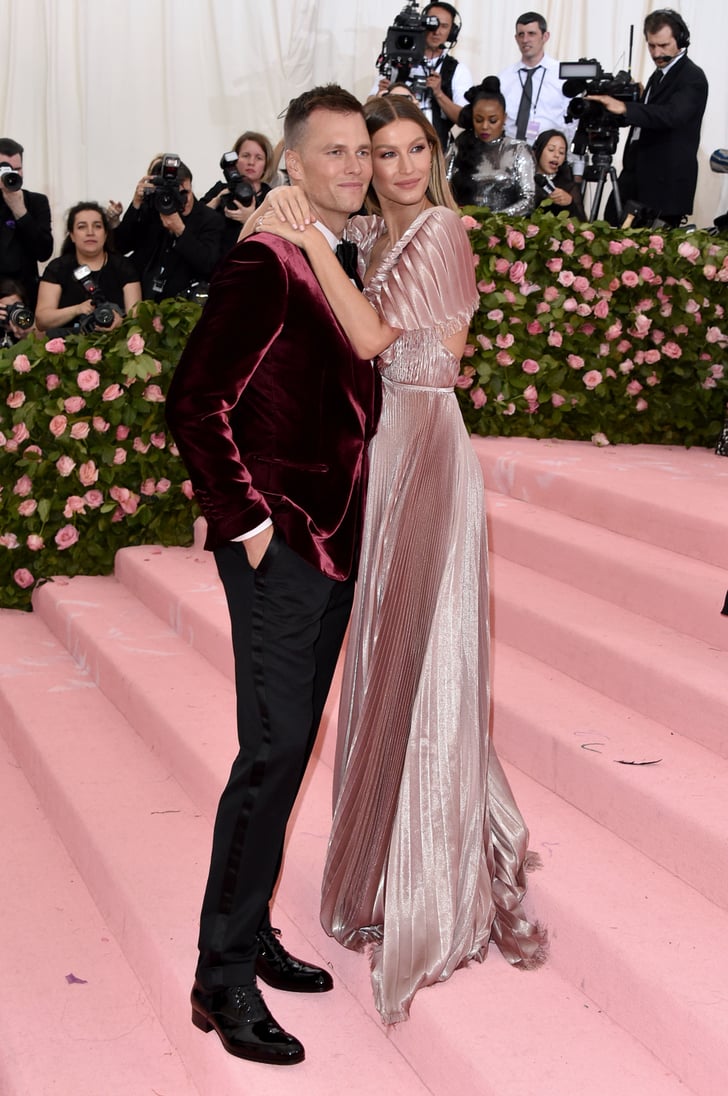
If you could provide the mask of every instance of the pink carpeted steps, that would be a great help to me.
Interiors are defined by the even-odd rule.
[[[726,881],[728,774],[728,618],[719,614],[728,584],[728,462],[703,451],[621,447],[610,451],[573,443],[480,439],[474,441],[488,486],[494,583],[494,736],[545,867],[532,875],[528,907],[551,927],[551,960],[529,975],[514,971],[493,948],[486,961],[417,996],[410,1022],[386,1032],[373,1012],[366,961],[326,939],[318,924],[317,897],[328,827],[338,679],[328,705],[316,755],[294,815],[275,915],[290,949],[333,967],[337,990],[313,999],[266,991],[273,1013],[307,1045],[307,1062],[288,1071],[236,1061],[190,1024],[188,997],[195,955],[196,924],[217,797],[234,751],[232,667],[226,610],[212,560],[198,545],[190,549],[131,548],[118,554],[115,578],[60,580],[37,591],[34,614],[0,613],[0,729],[13,756],[0,755],[2,809],[18,842],[4,842],[5,889],[3,933],[12,960],[0,1004],[4,1035],[0,1049],[0,1092],[13,1096],[190,1095],[444,1093],[458,1091],[476,1096],[719,1096],[728,1077],[728,953],[728,885]],[[70,971],[88,984],[65,982]]]

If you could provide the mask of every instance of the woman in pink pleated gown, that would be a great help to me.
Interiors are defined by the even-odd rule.
[[[372,100],[365,107],[373,154],[373,216],[351,218],[346,237],[357,243],[365,290],[362,298],[342,272],[324,238],[312,225],[298,232],[269,215],[264,226],[303,245],[340,322],[363,358],[378,352],[383,388],[383,412],[370,453],[370,478],[360,565],[341,695],[334,791],[334,816],[322,887],[322,924],[344,947],[369,950],[376,1005],[385,1024],[405,1020],[417,989],[444,980],[467,961],[484,959],[491,938],[511,963],[533,968],[544,960],[545,934],[523,911],[528,834],[490,738],[488,561],[482,474],[462,420],[454,389],[470,320],[479,300],[470,245],[445,182],[444,164],[435,133],[414,104],[394,97]]]

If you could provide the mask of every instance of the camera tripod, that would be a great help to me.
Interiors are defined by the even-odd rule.
[[[605,185],[608,178],[611,183],[614,206],[617,219],[617,223],[621,224],[623,219],[623,206],[619,189],[616,170],[613,165],[611,154],[595,150],[592,163],[585,166],[584,177],[585,182],[596,182],[597,185],[589,215],[589,221],[593,222],[597,219]]]

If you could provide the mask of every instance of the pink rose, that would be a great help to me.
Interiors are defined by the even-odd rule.
[[[601,343],[599,347],[598,356],[602,357],[606,357],[610,355],[611,349],[609,343]]]
[[[531,222],[526,229],[526,235],[529,239],[539,234],[539,227]]]
[[[44,539],[40,536],[36,534],[29,534],[26,540],[26,545],[30,551],[41,551],[44,547]]]
[[[71,457],[64,455],[57,460],[55,465],[60,476],[65,477],[69,476],[76,466],[76,462]]]
[[[554,286],[548,286],[544,289],[543,296],[544,300],[550,303],[552,303],[558,299],[559,295],[559,290]]]
[[[95,347],[93,347],[86,350],[84,357],[86,361],[93,365],[101,361],[103,355],[101,350]]]
[[[116,440],[120,441],[125,440],[129,437],[130,432],[130,428],[125,425],[121,424],[117,426],[115,434]]]
[[[86,504],[93,509],[98,508],[103,504],[104,498],[103,493],[97,489],[93,489],[86,492],[83,497]]]
[[[717,274],[717,269],[715,265],[711,264],[705,264],[703,268],[703,273],[704,277],[708,280],[714,280]]]
[[[598,385],[602,383],[603,377],[602,373],[597,370],[589,370],[583,377],[583,382],[586,387],[591,390],[595,389]]]
[[[530,403],[536,403],[538,400],[538,393],[536,387],[533,385],[528,385],[524,390],[523,394],[525,399]]]
[[[682,350],[680,346],[673,341],[666,342],[662,348],[662,352],[669,358],[675,360],[682,357]]]
[[[90,431],[90,427],[88,423],[83,421],[75,422],[71,429],[70,436],[75,440],[82,440],[86,438]]]
[[[493,309],[487,312],[487,318],[493,322],[498,323],[502,321],[504,317],[504,312],[500,309]]]
[[[716,326],[711,326],[707,328],[705,336],[706,342],[714,344],[717,343],[721,343],[727,341],[720,328]]]
[[[28,373],[31,369],[31,364],[26,354],[18,354],[13,361],[13,366],[14,370],[20,373]]]
[[[509,275],[509,279],[512,283],[517,285],[522,283],[526,274],[527,266],[523,261],[517,260],[510,266]]]
[[[640,313],[635,317],[634,326],[634,331],[638,336],[642,337],[647,334],[652,324],[652,320],[648,317],[641,313]]]
[[[477,341],[482,348],[482,349],[487,351],[491,350],[493,345],[491,340],[487,337],[481,334],[476,336]]]
[[[586,269],[590,269],[592,266],[594,261],[590,255],[586,254],[582,254],[578,259],[579,264]]]
[[[51,434],[55,437],[60,437],[65,432],[67,425],[67,419],[65,415],[56,415],[50,420],[49,427]]]
[[[598,279],[602,279],[604,272],[603,264],[600,262],[595,262],[592,267],[591,271],[593,278]]]
[[[611,367],[607,367],[605,371],[606,375],[607,376],[612,379],[616,379],[617,375],[615,371]]]
[[[52,391],[56,389],[60,384],[60,378],[55,374],[48,374],[46,377],[46,387],[48,391]]]
[[[631,344],[629,340],[623,339],[618,343],[616,348],[619,352],[623,354],[627,352],[631,349]]]
[[[35,580],[31,572],[25,568],[20,568],[15,571],[13,577],[16,584],[21,588],[26,589],[32,586]]]
[[[84,392],[92,391],[98,387],[100,383],[100,375],[96,369],[86,369],[79,372],[77,376],[77,383],[79,388]]]
[[[557,279],[560,284],[565,287],[569,287],[573,285],[575,278],[574,274],[569,270],[562,270],[559,274]]]
[[[23,474],[16,482],[13,490],[15,494],[21,497],[26,497],[31,493],[33,486],[32,480],[29,475]]]
[[[591,288],[588,279],[581,275],[577,275],[573,281],[573,285],[574,291],[579,293],[582,295]]]
[[[465,358],[469,358],[473,356],[475,352],[475,348],[473,344],[469,343],[464,346],[462,357]]]
[[[94,416],[92,420],[92,424],[95,431],[100,433],[104,433],[108,431],[110,427],[110,423],[101,416]]]
[[[126,462],[127,456],[127,451],[123,448],[116,448],[113,460],[113,465],[120,465]]]
[[[86,402],[84,398],[80,396],[72,396],[74,397],[69,397],[64,400],[64,408],[68,414],[76,414],[81,412],[86,406]]]
[[[163,477],[158,480],[156,487],[156,494],[160,495],[164,494],[168,492],[171,486],[171,481],[167,478]]]
[[[530,335],[537,335],[542,333],[544,329],[541,324],[538,320],[533,320],[527,324],[527,330]]]
[[[547,339],[548,343],[553,347],[561,347],[563,340],[563,335],[557,330],[553,329],[549,331]]]
[[[595,238],[595,234],[592,230],[584,229],[581,234],[583,238],[592,243]]]
[[[36,510],[38,505],[36,499],[25,499],[18,505],[18,514],[22,517],[30,517]]]
[[[503,367],[509,366],[513,363],[514,359],[508,354],[506,350],[500,350],[496,356],[496,360],[497,364]]]
[[[551,311],[551,306],[545,301],[539,301],[536,305],[536,312],[538,316]]]
[[[540,368],[538,363],[533,359],[527,358],[522,363],[522,371],[528,374],[534,374],[538,373]]]
[[[80,496],[72,495],[67,498],[64,510],[64,517],[68,519],[72,517],[76,513],[85,513],[85,505],[84,501]]]
[[[583,357],[573,354],[569,354],[566,359],[571,368],[576,369],[582,369],[585,363]]]
[[[30,435],[26,424],[21,422],[14,425],[12,429],[12,438],[16,447],[29,439]],[[10,443],[8,443],[8,448],[10,447]]]
[[[79,535],[77,529],[73,526],[69,524],[64,526],[59,529],[54,538],[56,544],[60,550],[64,550],[76,543],[79,539]]]
[[[461,217],[461,224],[468,230],[479,228],[479,223],[476,219],[469,215],[465,215]],[[161,317],[155,316],[153,320],[153,326],[155,326],[155,330],[161,331],[161,327],[157,327],[154,321],[158,321],[161,325]]]
[[[19,543],[16,534],[12,533],[7,533],[0,535],[0,546],[12,550],[19,547]]]
[[[12,409],[18,409],[25,403],[26,397],[24,392],[20,391],[14,391],[9,394],[6,400],[7,405]]]
[[[523,235],[520,231],[508,228],[506,234],[506,241],[507,245],[515,250],[523,250],[525,247],[525,239]]]
[[[461,374],[457,378],[455,382],[455,387],[463,389],[467,389],[471,387],[473,383],[473,377],[471,376]]]
[[[665,337],[665,333],[658,329],[654,329],[651,334],[651,339],[655,345],[659,345],[663,342]]]
[[[45,343],[45,350],[50,353],[60,354],[65,352],[65,342],[63,338],[54,338]]]
[[[502,276],[506,274],[510,268],[510,265],[507,259],[501,257],[497,259],[494,265],[496,273]]]
[[[648,407],[648,401],[641,397],[635,402],[635,409],[637,412],[641,412],[645,411]]]
[[[594,445],[601,447],[605,447],[610,445],[609,439],[607,437],[603,432],[599,432],[592,435],[591,440]]]
[[[723,364],[715,363],[710,366],[710,372],[713,378],[719,379],[723,379],[725,372],[725,368]]]
[[[150,447],[149,443],[144,443],[141,437],[138,436],[133,439],[133,450],[140,453],[145,454],[147,453]]]
[[[668,301],[661,306],[660,312],[661,316],[666,318],[671,316],[673,309],[672,303]]]
[[[574,250],[574,244],[573,240],[569,239],[564,239],[561,244],[561,251],[569,255],[573,254]]]
[[[78,473],[79,480],[84,487],[89,487],[97,481],[99,473],[94,461],[90,460],[80,465]]]
[[[551,402],[554,408],[557,408],[561,406],[566,402],[564,397],[558,393],[552,393],[551,398]]]
[[[688,241],[682,241],[679,245],[677,250],[679,255],[691,263],[694,264],[700,256],[700,249]]]
[[[562,270],[563,263],[563,259],[560,257],[552,257],[546,261],[546,265],[549,270],[553,273],[557,273]]]
[[[140,493],[146,496],[150,496],[155,493],[156,485],[154,478],[147,478],[142,483],[140,489]]]
[[[633,288],[639,284],[639,276],[632,270],[627,270],[622,273],[621,278],[622,284],[628,287]]]
[[[633,379],[627,384],[626,389],[627,393],[632,396],[637,395],[642,391],[643,387],[641,383],[637,379]]]
[[[470,397],[474,407],[478,409],[484,406],[487,401],[487,395],[481,387],[477,387],[470,392]]]
[[[477,288],[479,292],[484,295],[488,295],[494,292],[496,287],[494,281],[486,282],[482,280],[477,283]]]
[[[701,386],[705,389],[709,389],[717,387],[717,381],[712,377],[708,377],[703,381]]]
[[[649,246],[658,253],[662,253],[664,246],[664,239],[662,236],[654,234],[649,237]]]
[[[110,402],[117,399],[123,394],[123,390],[117,382],[108,386],[104,391],[102,395],[102,400],[106,402]]]
[[[143,337],[139,333],[134,333],[127,339],[127,347],[130,352],[135,355],[139,355],[144,351],[145,345]]]
[[[509,416],[514,414],[516,410],[516,406],[514,402],[509,402],[507,406],[503,410],[503,414]]]
[[[647,266],[643,266],[640,270],[640,275],[644,281],[650,283],[654,280],[655,276],[655,272],[651,267]]]
[[[645,378],[645,384],[651,387],[654,387],[660,383],[660,379],[655,372],[653,372]]]
[[[590,306],[583,302],[577,305],[576,311],[579,316],[584,317],[591,315],[592,311]],[[592,328],[593,331],[593,325]]]
[[[618,255],[622,253],[624,249],[624,245],[621,241],[613,240],[609,242],[608,249],[610,254],[614,255]]]
[[[563,304],[564,311],[569,312],[576,312],[578,309],[578,303],[575,298],[571,297],[565,300]]]
[[[684,335],[688,333],[688,329],[686,325],[680,325],[674,326],[673,333],[678,336]]]
[[[655,365],[661,358],[661,354],[659,350],[655,349],[650,349],[644,353],[644,362],[649,365]]]
[[[496,345],[497,346],[502,349],[506,349],[513,345],[515,339],[512,333],[509,332],[505,334],[498,334],[495,341]]]
[[[191,481],[187,479],[182,482],[180,488],[181,492],[189,499],[192,499],[194,496],[194,492]]]
[[[159,385],[155,384],[148,384],[143,392],[143,398],[149,402],[159,403],[164,402],[165,398]]]

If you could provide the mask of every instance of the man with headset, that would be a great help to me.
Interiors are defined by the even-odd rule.
[[[419,105],[438,133],[442,147],[446,148],[451,128],[457,122],[461,109],[468,104],[464,94],[474,83],[468,68],[449,54],[456,43],[462,25],[459,13],[451,4],[438,2],[425,5],[421,15],[438,19],[438,26],[429,30],[425,39],[424,66],[412,66],[408,74],[397,78],[407,83],[420,76],[426,80],[425,96]],[[383,94],[389,86],[390,80],[380,75],[372,88],[371,95]]]
[[[690,40],[688,28],[680,15],[670,9],[660,9],[645,17],[643,30],[649,52],[656,67],[645,88],[639,102],[624,102],[607,95],[588,96],[603,105],[610,113],[620,116],[620,124],[631,126],[623,158],[623,169],[618,180],[619,193],[623,203],[629,200],[636,201],[669,227],[677,227],[692,210],[698,171],[697,153],[700,139],[701,124],[707,101],[708,85],[705,73],[686,56]],[[617,223],[613,200],[610,196],[605,213],[606,219],[613,224]]]

